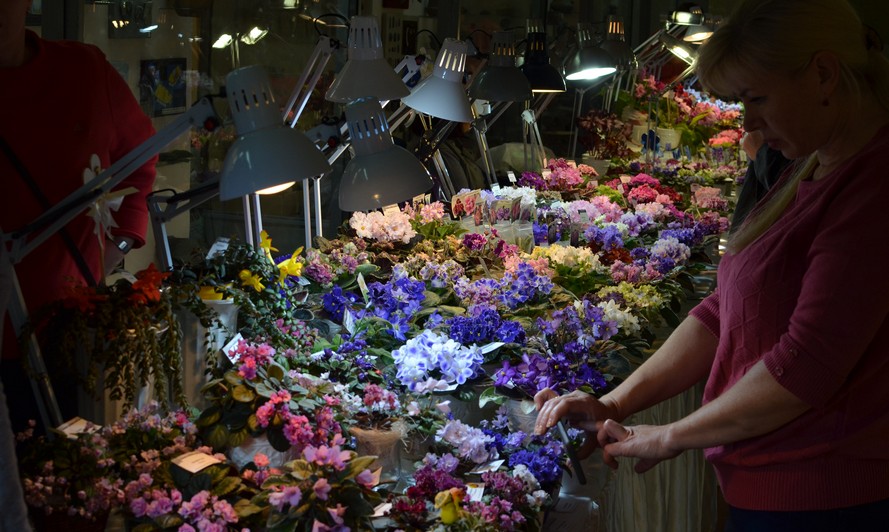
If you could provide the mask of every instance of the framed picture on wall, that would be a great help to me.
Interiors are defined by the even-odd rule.
[[[142,60],[140,68],[139,94],[143,110],[150,116],[156,117],[182,113],[186,110],[187,85],[186,80],[186,58],[166,58],[160,59]]]

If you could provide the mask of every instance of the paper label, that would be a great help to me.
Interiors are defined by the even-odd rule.
[[[358,285],[366,304],[368,302],[369,292],[366,281],[363,276],[363,275],[360,271],[356,277],[356,281]]]
[[[589,224],[590,220],[589,215],[586,210],[579,210],[578,212],[579,218],[579,222],[583,224]]]
[[[515,184],[517,183],[517,179],[514,172],[508,169],[507,173],[507,177],[510,182],[510,183]]]
[[[491,191],[496,195],[500,194],[501,190],[499,183],[493,183],[491,186]]]
[[[590,183],[593,188],[598,187],[599,185],[598,180],[591,180]]]
[[[388,216],[394,213],[396,213],[400,212],[400,209],[397,204],[393,204],[385,206],[382,209],[384,215]]]
[[[237,333],[222,349],[223,352],[230,361],[234,364],[236,364],[241,354],[234,351],[237,346],[239,341],[243,339],[240,333]]]
[[[58,426],[57,429],[65,434],[69,439],[77,439],[78,434],[91,434],[100,430],[101,426],[92,423],[80,417],[75,417]]]
[[[481,502],[484,494],[485,488],[485,483],[475,483],[471,482],[466,484],[466,497],[468,501],[475,502]]]
[[[621,194],[625,194],[625,189],[623,185],[621,184],[619,185],[618,185],[617,189]]]
[[[621,175],[620,178],[621,183],[624,184],[628,184],[632,179],[632,177],[628,175]]]
[[[425,203],[425,201],[426,195],[421,193],[412,199],[412,203],[414,206]]]
[[[307,286],[311,284],[311,281],[310,281],[306,278],[300,275],[297,279],[298,284],[301,286]]]
[[[210,259],[216,256],[224,253],[229,245],[229,239],[225,237],[220,237],[214,243],[209,250],[207,255],[207,259]]]
[[[493,342],[480,347],[482,354],[487,354],[494,351],[499,348],[506,344],[502,342]]]
[[[349,335],[354,335],[355,331],[355,321],[351,311],[345,308],[343,318],[343,327],[351,334]]]
[[[480,474],[488,472],[492,472],[496,471],[504,464],[504,460],[500,459],[501,460],[495,460],[486,464],[480,464],[473,469],[468,473],[475,474]]]
[[[370,518],[378,518],[383,517],[390,511],[392,507],[392,503],[381,503],[374,508],[374,513]]]
[[[172,463],[189,472],[190,473],[194,474],[212,465],[220,463],[222,462],[213,456],[199,451],[194,451],[179,456],[173,459]]]

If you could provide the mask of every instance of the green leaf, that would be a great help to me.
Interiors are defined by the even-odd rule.
[[[245,499],[239,499],[233,506],[237,514],[241,519],[254,515],[263,511],[264,509],[254,504],[250,501]]]
[[[222,413],[221,409],[217,406],[211,406],[204,410],[195,422],[195,426],[199,429],[207,428],[216,423],[221,419]]]
[[[229,431],[223,424],[216,424],[210,428],[204,438],[205,442],[211,446],[215,450],[219,452],[223,451],[227,447],[229,438]]]
[[[233,492],[241,486],[241,480],[237,477],[228,476],[212,488],[211,493],[219,497],[223,497]]]
[[[237,371],[229,371],[225,373],[224,378],[225,381],[232,385],[238,385],[243,384],[244,380],[238,373]]]
[[[366,469],[369,469],[377,457],[373,456],[357,456],[349,462],[349,472],[343,479],[350,479],[355,477]]]
[[[680,320],[676,313],[671,310],[667,308],[663,308],[659,311],[667,323],[670,327],[675,328],[680,325]]]
[[[250,431],[245,428],[234,432],[231,432],[228,441],[228,447],[237,447],[243,444],[247,440],[250,435]]]
[[[480,394],[479,399],[479,408],[483,408],[489,403],[493,403],[498,405],[502,405],[505,401],[506,397],[498,393],[494,387],[488,387]]]
[[[304,480],[311,477],[313,471],[311,466],[304,460],[296,460],[290,463],[290,467],[292,468],[291,475],[295,478],[299,480]]]
[[[238,385],[233,388],[232,392],[232,396],[236,401],[244,403],[250,403],[256,398],[256,394],[251,389],[246,386],[242,385]]]
[[[283,381],[285,376],[285,372],[284,368],[276,363],[272,362],[267,366],[267,372],[270,378],[277,379],[279,381]]]

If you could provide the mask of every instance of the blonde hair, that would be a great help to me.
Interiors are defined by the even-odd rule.
[[[883,107],[889,110],[889,61],[866,38],[865,28],[854,8],[844,0],[747,0],[740,3],[733,14],[700,49],[695,69],[703,84],[716,94],[730,95],[737,73],[765,74],[779,72],[795,75],[803,70],[817,51],[831,51],[838,57],[841,71],[841,85],[853,105],[860,105],[864,91],[870,91]],[[730,238],[728,248],[733,254],[741,251],[765,232],[779,218],[796,195],[800,181],[811,175],[818,163],[813,153],[794,166],[793,175],[782,188],[774,194],[768,203],[758,208]]]

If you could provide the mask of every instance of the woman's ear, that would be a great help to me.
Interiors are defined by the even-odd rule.
[[[812,59],[812,63],[815,69],[822,98],[829,99],[834,93],[839,83],[841,72],[839,59],[835,53],[827,51],[820,51],[815,53]]]

